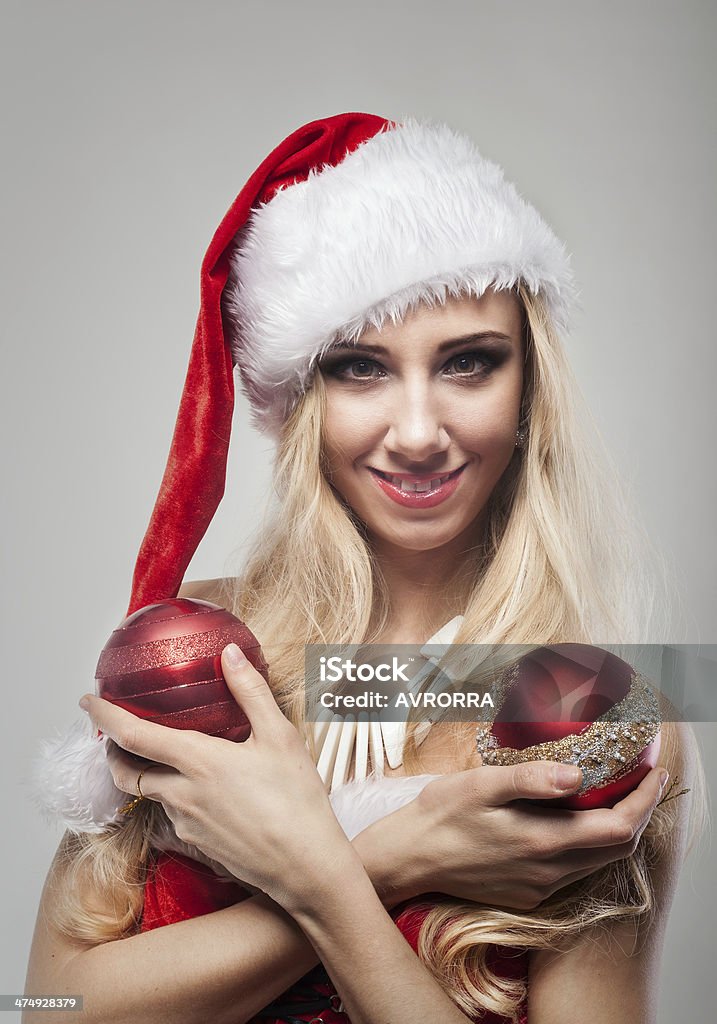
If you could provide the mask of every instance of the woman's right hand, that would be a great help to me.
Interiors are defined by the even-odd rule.
[[[536,761],[509,767],[487,766],[446,774],[429,783],[413,801],[367,828],[353,842],[370,857],[391,866],[384,878],[384,901],[393,904],[425,892],[440,892],[461,899],[519,910],[532,910],[554,892],[608,864],[632,854],[664,789],[663,768],[653,768],[637,788],[611,809],[569,810],[525,802],[560,797],[576,791],[580,783],[579,772],[573,784],[560,782],[561,764]]]

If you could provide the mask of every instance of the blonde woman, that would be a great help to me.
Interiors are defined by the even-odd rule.
[[[134,607],[173,594],[221,494],[233,363],[260,428],[276,439],[275,506],[241,574],[231,579],[185,584],[178,595],[221,603],[248,624],[263,646],[272,686],[231,647],[223,651],[223,676],[252,724],[246,743],[162,727],[89,694],[83,704],[100,731],[116,792],[142,796],[132,815],[115,814],[67,831],[47,878],[31,955],[27,990],[83,993],[85,1010],[64,1020],[183,1022],[301,1021],[402,1022],[654,1022],[662,940],[677,877],[699,810],[699,763],[686,725],[663,723],[660,763],[616,806],[573,812],[535,803],[579,790],[581,773],[573,766],[540,760],[511,767],[481,767],[473,727],[445,721],[371,736],[356,725],[328,733],[305,720],[304,651],[308,643],[580,643],[660,641],[659,617],[639,536],[631,536],[614,481],[591,451],[576,410],[576,391],[561,343],[574,295],[565,250],[539,216],[469,141],[444,127],[350,114],[306,125],[283,141],[250,179],[219,228],[203,265],[202,306],[170,462],[135,574]],[[346,805],[370,787],[389,795],[371,823],[354,835],[344,829]],[[667,801],[666,774],[690,791]]]

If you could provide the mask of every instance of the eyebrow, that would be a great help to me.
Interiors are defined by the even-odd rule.
[[[469,334],[447,340],[439,345],[437,351],[443,353],[464,344],[487,341],[511,342],[511,337],[501,332],[491,331],[474,332]],[[359,350],[384,355],[389,354],[389,350],[380,345],[366,344],[359,341],[355,343],[339,342],[326,351],[326,355],[345,349],[351,351]]]

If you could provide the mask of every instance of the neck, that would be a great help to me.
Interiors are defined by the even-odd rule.
[[[470,528],[447,544],[428,550],[413,551],[392,544],[380,538],[372,538],[372,547],[387,589],[390,609],[389,620],[382,632],[388,642],[423,643],[429,635],[451,618],[462,613],[473,581],[467,581],[465,571],[467,561],[474,559],[477,533],[473,523]]]

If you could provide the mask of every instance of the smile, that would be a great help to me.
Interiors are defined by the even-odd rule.
[[[409,507],[432,507],[447,499],[455,490],[458,485],[460,476],[466,464],[449,473],[433,476],[414,474],[402,476],[386,473],[372,467],[368,467],[374,479],[383,492],[399,504]]]

